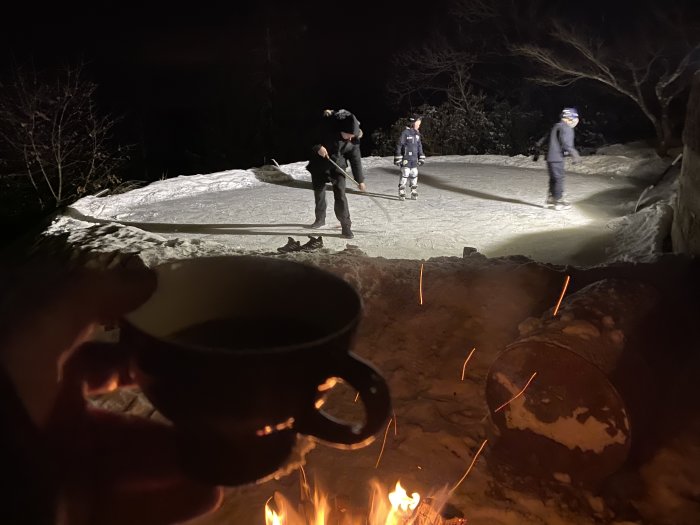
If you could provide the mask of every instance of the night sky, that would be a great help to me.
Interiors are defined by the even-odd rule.
[[[270,1],[247,5],[234,2],[193,2],[186,6],[163,2],[134,3],[111,1],[37,8],[33,4],[17,8],[13,24],[2,33],[4,70],[12,70],[12,63],[32,63],[39,67],[85,60],[90,78],[98,83],[101,107],[124,116],[124,135],[137,141],[147,138],[150,157],[161,159],[163,170],[188,171],[187,159],[182,158],[183,150],[198,155],[216,155],[226,141],[236,158],[219,159],[230,167],[246,167],[263,162],[263,154],[284,161],[303,159],[307,152],[299,139],[324,108],[346,108],[357,113],[366,130],[388,124],[395,118],[384,93],[392,55],[402,48],[407,49],[431,28],[431,20],[439,14],[442,0],[429,4],[362,2],[339,3],[314,1],[301,3]],[[270,111],[280,131],[273,143],[260,152],[259,143],[266,143],[265,137],[256,137],[264,111]]]
[[[306,158],[311,128],[323,108],[346,108],[356,113],[366,131],[388,126],[408,110],[392,106],[384,87],[391,76],[397,74],[390,64],[396,53],[417,53],[424,37],[448,26],[447,0],[396,2],[264,1],[253,3],[197,1],[185,6],[160,1],[144,3],[117,1],[67,3],[44,6],[28,2],[14,7],[12,16],[4,16],[1,42],[4,77],[18,64],[33,64],[38,68],[64,63],[86,62],[86,74],[99,85],[99,103],[102,110],[125,116],[118,131],[120,141],[137,144],[142,162],[135,177],[153,179],[183,173],[259,165],[273,157],[282,163]],[[639,2],[590,2],[550,2],[553,8],[600,25],[601,34],[611,34],[633,24]],[[509,90],[508,74],[522,77],[522,72],[487,71],[481,85]]]

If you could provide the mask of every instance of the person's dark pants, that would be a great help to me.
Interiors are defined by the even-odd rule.
[[[326,211],[327,207],[325,186],[327,182],[331,183],[334,196],[334,210],[336,217],[341,224],[349,227],[351,224],[348,202],[345,194],[346,188],[346,180],[344,176],[340,175],[329,175],[325,173],[319,176],[312,175],[312,186],[314,191],[315,203],[315,217],[316,221],[324,221],[326,216]]]
[[[564,162],[547,162],[547,167],[549,175],[549,192],[554,199],[558,200],[562,199],[564,190],[564,180],[565,176],[564,167],[565,166]]]

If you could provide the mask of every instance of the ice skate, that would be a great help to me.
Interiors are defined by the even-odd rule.
[[[556,201],[551,194],[548,194],[543,207],[545,208],[549,208],[550,209],[555,207],[556,203]]]
[[[554,205],[554,209],[558,211],[570,209],[571,208],[571,204],[567,201],[563,199],[558,199]]]
[[[399,189],[399,199],[402,201],[404,201],[406,197],[406,193],[405,188],[401,187]]]
[[[417,190],[417,186],[413,186],[412,188],[411,186],[411,194],[410,196],[411,200],[417,200],[418,194]]]

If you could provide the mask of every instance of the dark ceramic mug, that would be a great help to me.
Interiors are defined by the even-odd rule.
[[[133,355],[134,378],[154,406],[172,421],[178,436],[183,465],[190,474],[211,483],[233,485],[253,481],[271,474],[285,462],[295,445],[297,433],[310,436],[334,446],[354,448],[369,444],[387,422],[391,409],[387,385],[375,367],[349,352],[362,311],[361,299],[349,283],[319,268],[285,260],[248,256],[194,258],[156,266],[158,288],[145,304],[123,318],[119,343]],[[355,425],[333,418],[317,408],[329,378],[339,377],[357,389],[366,414],[363,424]]]

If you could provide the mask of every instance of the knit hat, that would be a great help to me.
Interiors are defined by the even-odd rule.
[[[572,108],[565,108],[563,109],[561,114],[561,118],[570,119],[578,119],[579,117],[578,111],[576,108],[570,107]]]

